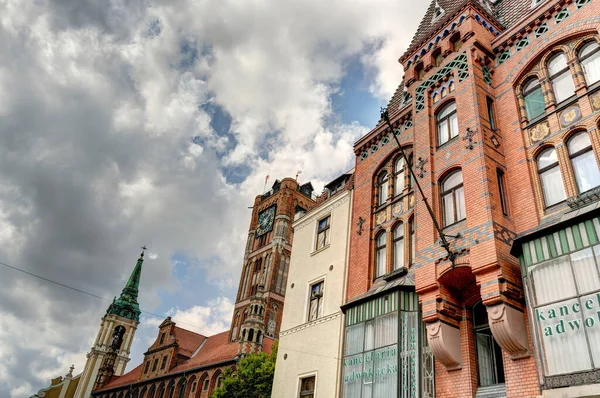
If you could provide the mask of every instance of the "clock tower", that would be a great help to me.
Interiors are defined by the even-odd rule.
[[[308,183],[301,185],[293,178],[286,178],[275,182],[270,190],[264,194],[256,197],[253,208],[241,275],[230,333],[229,341],[240,341],[240,354],[262,351],[262,340],[264,336],[274,338],[278,337],[287,284],[287,278],[290,259],[293,232],[290,226],[295,218],[312,208],[315,204],[312,185]]]

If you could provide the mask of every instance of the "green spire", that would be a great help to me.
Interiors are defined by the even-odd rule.
[[[107,315],[112,314],[133,320],[138,321],[141,312],[137,300],[139,289],[139,284],[144,256],[144,252],[143,250],[127,283],[118,299],[115,298],[107,311]]]

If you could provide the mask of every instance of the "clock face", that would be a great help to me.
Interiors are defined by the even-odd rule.
[[[258,217],[258,224],[256,232],[256,237],[261,236],[269,232],[273,229],[273,223],[276,209],[276,205],[274,205],[261,212]]]

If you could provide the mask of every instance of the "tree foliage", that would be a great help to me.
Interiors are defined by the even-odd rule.
[[[269,398],[271,393],[277,354],[277,348],[278,342],[275,342],[272,347],[272,352],[269,354],[263,352],[249,355],[241,359],[238,364],[236,370],[228,369],[223,372],[222,385],[215,390],[211,398]]]

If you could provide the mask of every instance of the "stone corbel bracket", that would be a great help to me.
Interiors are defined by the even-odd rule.
[[[504,303],[498,304],[487,307],[490,328],[495,339],[504,351],[506,351],[513,360],[528,357],[530,356],[529,349],[528,338],[525,320],[524,313],[513,308]]]
[[[462,368],[461,351],[461,341],[460,330],[457,328],[449,325],[438,320],[438,321],[426,325],[429,345],[435,358],[445,366],[447,370],[457,370]]]

